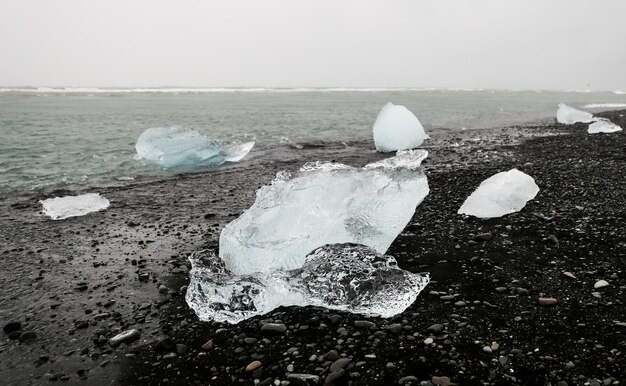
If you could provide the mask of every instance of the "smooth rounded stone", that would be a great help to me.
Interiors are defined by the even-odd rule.
[[[331,323],[331,324],[335,325],[341,321],[342,317],[339,315],[335,314],[333,315],[332,315],[328,318]]]
[[[288,373],[289,371],[291,374],[294,370],[294,366],[293,364],[289,364],[286,369]]]
[[[445,301],[449,301],[454,300],[455,296],[453,295],[442,295],[444,296],[440,296],[440,300]]]
[[[569,361],[565,364],[565,368],[570,369],[574,368],[575,366],[575,364],[571,361]]]
[[[500,356],[498,359],[499,363],[503,366],[507,364],[509,360],[510,359],[506,356]]]
[[[342,336],[347,336],[348,334],[348,332],[346,328],[342,327],[341,327],[337,329],[337,333]]]
[[[402,330],[402,325],[400,324],[396,323],[387,327],[387,329],[391,332],[395,334],[399,334]]]
[[[368,321],[358,320],[354,322],[354,326],[358,328],[365,329],[369,330],[370,329],[374,328],[376,325],[375,323]]]
[[[495,291],[499,293],[503,293],[507,291],[507,288],[505,287],[497,287],[496,286]]]
[[[186,355],[188,351],[188,347],[184,344],[176,344],[176,353],[180,356]]]
[[[35,340],[37,338],[37,334],[33,331],[25,331],[20,334],[19,339],[22,343]]]
[[[433,343],[434,342],[433,338],[429,338],[431,337],[427,338],[423,341],[425,343],[423,344],[429,345]]]
[[[205,350],[209,350],[214,347],[214,343],[213,340],[209,340],[201,346],[201,349]]]
[[[114,347],[118,346],[122,343],[127,343],[135,340],[140,337],[140,332],[136,329],[131,329],[122,332],[110,339],[109,340],[109,344]]]
[[[3,326],[3,329],[4,333],[8,335],[9,334],[13,332],[20,331],[22,330],[22,327],[21,322],[16,321],[12,321],[7,323]]]
[[[529,295],[529,290],[524,288],[518,287],[520,288],[516,288],[516,292],[518,295],[522,295],[524,296]]]
[[[491,347],[489,346],[484,346],[483,349],[484,352],[491,353],[493,352]]]
[[[261,367],[262,365],[263,364],[259,361],[257,360],[250,363],[245,367],[245,371],[247,372],[251,372]]]
[[[340,358],[340,356],[336,350],[331,350],[325,354],[324,357],[325,359],[330,361],[334,361]]]
[[[443,332],[445,327],[441,324],[434,324],[429,327],[428,326],[427,332],[429,332],[437,335]]]
[[[265,323],[261,328],[261,332],[266,335],[283,335],[286,333],[287,329],[286,325],[281,323]]]
[[[259,341],[255,338],[249,337],[250,338],[245,338],[244,341],[246,344],[251,345],[255,344]]]
[[[545,297],[542,297],[538,298],[538,304],[542,306],[552,306],[557,304],[558,303],[557,299],[553,298]]]
[[[165,338],[160,340],[154,345],[154,351],[157,352],[170,352],[174,350],[175,350],[176,346],[173,340],[169,338]]]
[[[319,384],[320,379],[318,375],[308,374],[291,373],[286,375],[287,380],[294,384],[299,385],[297,384],[304,385],[315,385]]]
[[[481,233],[476,235],[473,240],[476,241],[488,241],[492,239],[493,237],[492,233],[488,233]]]
[[[599,280],[594,284],[594,288],[597,289],[609,286],[609,283],[605,280]]]
[[[452,386],[457,384],[452,383],[450,378],[446,376],[434,376],[431,378],[431,382],[435,385],[440,386]]]
[[[228,339],[228,330],[225,328],[220,328],[215,331],[215,334],[212,340],[216,344],[220,344],[224,343],[229,340]]]
[[[178,357],[177,353],[173,352],[171,352],[164,355],[163,354],[163,359],[174,359]]]
[[[562,273],[564,274],[563,275],[569,278],[574,280],[578,278],[571,272],[567,271],[566,271]]]
[[[457,307],[465,307],[467,305],[466,302],[462,301],[458,301],[453,304]]]
[[[516,322],[519,322],[523,319],[519,316],[515,316],[513,320]]]
[[[419,381],[418,380],[415,376],[406,376],[399,379],[398,382],[399,385],[403,385],[408,383],[410,382],[415,384]]]
[[[550,234],[546,239],[548,241],[554,244],[558,244],[559,242],[558,238],[554,235]]]
[[[351,358],[340,358],[336,360],[330,365],[330,371],[333,372],[343,369],[351,362]]]
[[[345,374],[345,370],[343,369],[339,369],[339,370],[332,372],[327,376],[325,380],[324,385],[332,385],[338,380],[342,378]]]

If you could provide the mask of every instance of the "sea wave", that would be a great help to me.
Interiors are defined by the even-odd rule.
[[[583,108],[626,108],[626,103],[595,103],[591,104],[588,104],[583,106]]]
[[[327,88],[179,88],[175,87],[169,88],[108,88],[86,87],[60,87],[56,88],[50,87],[6,87],[0,89],[0,93],[36,93],[43,94],[58,93],[62,94],[69,93],[83,93],[87,94],[104,93],[108,94],[115,93],[221,93],[251,93],[274,92],[366,92],[419,91],[435,91],[440,90],[444,91],[447,89],[427,88]]]

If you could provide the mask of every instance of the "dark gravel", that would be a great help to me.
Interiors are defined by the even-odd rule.
[[[283,149],[271,159],[260,155],[241,164],[212,171],[96,188],[113,203],[107,211],[67,220],[51,221],[39,214],[39,198],[95,190],[79,188],[0,198],[0,256],[2,260],[0,318],[4,332],[0,345],[0,378],[3,384],[39,384],[53,382],[138,385],[176,384],[343,385],[590,384],[607,385],[626,382],[626,141],[623,133],[587,136],[584,126],[541,125],[532,127],[442,135],[429,143],[430,157],[425,164],[431,191],[389,251],[404,269],[431,273],[432,281],[409,309],[391,319],[373,318],[310,307],[283,308],[236,325],[200,322],[184,302],[188,270],[187,255],[196,249],[216,246],[221,228],[251,204],[256,188],[270,181],[277,170],[298,168],[305,160],[327,159],[359,166],[384,156],[370,151],[372,143],[327,144]],[[533,176],[542,191],[520,212],[496,219],[480,220],[455,214],[463,201],[485,177],[515,167]],[[625,111],[603,114],[626,128]],[[111,338],[134,328],[133,338],[111,345]],[[610,285],[593,288],[602,279]]]

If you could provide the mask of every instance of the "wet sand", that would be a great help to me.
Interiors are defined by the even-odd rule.
[[[217,245],[220,229],[250,206],[257,188],[270,182],[278,170],[299,168],[305,161],[330,160],[358,166],[386,157],[373,151],[373,142],[307,144],[303,149],[283,147],[268,155],[260,152],[242,163],[206,172],[117,183],[106,186],[15,195],[0,199],[0,258],[2,262],[0,321],[19,332],[3,333],[0,342],[0,383],[14,385],[72,381],[87,384],[191,384],[214,385],[247,384],[303,384],[372,385],[445,383],[445,377],[458,384],[612,383],[626,380],[626,141],[623,133],[587,136],[584,125],[552,125],[439,134],[425,144],[431,154],[424,164],[431,191],[387,253],[396,257],[401,267],[416,272],[430,272],[433,280],[410,308],[392,319],[373,318],[310,307],[282,308],[234,326],[199,321],[184,301],[189,252]],[[515,167],[533,176],[542,191],[519,213],[484,221],[455,214],[458,207],[484,178]],[[40,198],[97,191],[112,202],[106,211],[55,222],[41,215]],[[138,329],[139,339],[113,347],[108,339],[128,329]],[[279,321],[287,327],[285,334],[263,335],[262,324]],[[625,111],[601,114],[626,128]],[[539,306],[539,297],[555,297],[557,305]],[[610,286],[594,290],[597,280],[606,280]],[[474,240],[477,234],[491,233],[490,240]]]

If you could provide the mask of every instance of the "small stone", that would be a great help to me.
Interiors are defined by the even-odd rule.
[[[160,340],[155,344],[154,349],[155,352],[163,353],[164,352],[169,352],[173,351],[176,347],[176,346],[173,340],[169,338],[165,338]]]
[[[509,360],[508,356],[500,356],[498,359],[499,363],[503,366],[507,364]]]
[[[163,354],[163,359],[173,359],[177,357],[179,355],[175,354],[177,353],[172,352],[168,353],[164,355]]]
[[[287,372],[293,372],[294,370],[294,366],[293,364],[289,364],[287,367]]]
[[[456,384],[451,382],[450,378],[446,376],[433,376],[431,380],[431,381],[434,385],[441,386],[456,386]]]
[[[484,346],[483,349],[483,351],[488,353],[492,353],[492,350],[490,346]]]
[[[577,280],[575,279],[577,279],[575,275],[572,272],[566,271],[562,273],[564,274],[563,275],[571,279]]]
[[[433,338],[427,337],[429,338],[427,338],[424,340],[424,344],[429,345],[433,343],[434,342]]]
[[[434,324],[429,327],[428,326],[427,332],[429,332],[437,335],[441,333],[444,329],[445,327],[441,324]]]
[[[599,280],[594,284],[594,288],[597,289],[609,286],[609,283],[605,280]]]
[[[209,340],[201,346],[201,349],[205,350],[209,350],[214,347],[214,345],[213,340]]]
[[[248,364],[245,369],[246,372],[251,372],[261,367],[262,365],[262,363],[261,362],[257,360],[258,361],[254,361]]]
[[[399,334],[402,330],[402,325],[397,323],[390,325],[387,329],[391,332],[395,334]]]
[[[114,347],[118,346],[122,343],[130,342],[135,340],[139,338],[140,334],[139,330],[134,329],[130,329],[130,330],[125,331],[115,336],[109,340],[109,344]]]
[[[358,328],[365,329],[369,330],[370,329],[376,326],[375,323],[368,321],[358,320],[354,322],[354,326]]]
[[[550,235],[545,239],[548,241],[554,244],[558,244],[559,240],[558,239],[555,235]]]
[[[556,299],[554,298],[540,297],[538,300],[539,305],[544,306],[550,306],[555,305],[558,303]]]
[[[325,359],[330,361],[334,361],[340,358],[340,356],[336,350],[331,350],[325,354],[324,357]]]
[[[315,385],[319,384],[320,379],[319,376],[310,374],[298,374],[295,373],[291,374],[287,374],[286,377],[287,379],[295,384],[310,385]]]
[[[176,353],[180,356],[186,355],[188,351],[188,347],[184,344],[176,344]]]
[[[415,376],[406,376],[399,379],[398,382],[399,385],[403,385],[410,382],[416,384],[417,384],[418,380]]]
[[[351,358],[340,358],[333,362],[330,367],[330,371],[333,372],[343,369],[351,362]]]
[[[325,380],[324,385],[332,385],[336,383],[334,382],[338,380],[341,378],[345,375],[345,370],[343,369],[339,369],[339,370],[332,372],[327,376]]]
[[[466,306],[466,302],[462,301],[458,301],[453,304],[457,307],[464,307]]]
[[[572,361],[568,361],[565,365],[565,366],[567,369],[571,369],[575,367],[575,365]]]
[[[169,293],[169,288],[163,285],[159,286],[158,290],[160,294],[165,295]]]
[[[261,328],[261,332],[265,335],[283,335],[286,333],[287,329],[286,325],[281,323],[265,323]]]
[[[492,233],[480,233],[475,236],[473,240],[476,241],[487,241],[491,240],[493,236]]]

